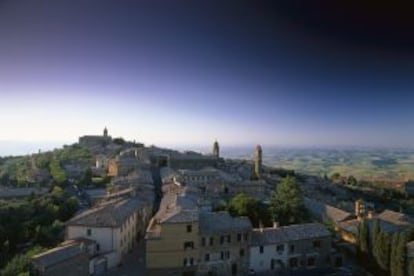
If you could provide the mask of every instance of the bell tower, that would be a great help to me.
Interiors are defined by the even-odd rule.
[[[213,156],[217,157],[218,159],[220,155],[219,143],[216,141],[218,140],[216,140],[213,145]]]
[[[260,145],[257,145],[255,150],[254,159],[254,174],[256,178],[260,178],[261,173],[262,169],[262,149]]]
[[[106,137],[108,137],[108,132],[107,127],[105,127],[103,132],[103,136]]]

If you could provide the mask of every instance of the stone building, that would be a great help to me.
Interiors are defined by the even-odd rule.
[[[201,212],[199,218],[199,223],[200,227],[199,234],[200,234],[199,241],[200,248],[199,257],[200,261],[198,265],[198,275],[247,275],[249,268],[249,254],[250,234],[252,227],[248,217],[232,217],[226,212],[212,213],[214,212]]]
[[[103,135],[87,135],[79,137],[79,144],[88,147],[103,146],[108,144],[111,143],[112,139],[112,137],[108,135],[108,131],[106,127],[105,128],[103,132]]]
[[[40,254],[33,256],[32,261],[33,270],[35,275],[44,276],[66,275],[70,276],[91,275],[90,266],[90,261],[96,254],[96,244],[94,241],[86,239],[78,239],[76,240],[70,240],[65,242],[54,248]]]
[[[141,218],[146,215],[141,213],[147,209],[139,198],[132,197],[130,198],[116,198],[102,203],[97,206],[78,215],[66,222],[66,239],[71,239],[86,238],[95,241],[98,254],[103,258],[105,270],[121,263],[126,254],[132,249],[143,234],[145,230],[145,222]]]
[[[331,251],[331,234],[324,225],[317,223],[310,223],[308,224],[302,224],[280,227],[273,227],[253,230],[250,252],[250,268],[256,272],[277,271],[281,272],[286,270],[307,269],[311,269],[325,267],[329,267],[332,261],[330,257]]]
[[[168,193],[162,198],[160,209],[151,221],[146,233],[146,261],[148,275],[167,275],[171,274],[184,275],[245,275],[248,268],[248,242],[251,225],[247,218],[233,218],[227,213],[213,213],[204,209],[203,204],[197,196],[183,195]]]
[[[175,152],[171,153],[167,156],[167,162],[170,167],[174,169],[191,169],[196,170],[201,169],[205,167],[216,167],[220,159],[215,156],[209,155],[203,155],[195,152],[187,151],[189,152],[179,153]]]

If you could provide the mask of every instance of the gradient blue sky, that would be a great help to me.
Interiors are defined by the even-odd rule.
[[[100,133],[105,125],[113,135],[157,145],[209,145],[216,137],[223,145],[243,145],[260,143],[266,145],[323,145],[414,146],[414,59],[411,15],[402,13],[403,8],[346,6],[325,1],[240,1],[236,2],[214,1],[21,1],[1,0],[0,8],[0,143],[21,141],[41,144],[72,143],[81,135]]]

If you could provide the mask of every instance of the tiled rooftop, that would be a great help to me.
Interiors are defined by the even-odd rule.
[[[323,224],[317,223],[309,223],[305,224],[299,224],[293,225],[274,228],[254,229],[252,236],[252,245],[261,245],[282,243],[285,242],[302,240],[318,238],[323,238],[331,236],[331,234],[326,228]]]
[[[80,226],[103,227],[118,227],[122,225],[125,221],[133,212],[138,210],[142,203],[139,199],[134,197],[135,198],[122,199],[110,201],[91,209],[84,212],[76,216],[67,222],[66,225],[71,226]]]
[[[216,213],[212,212],[200,212],[200,233],[205,234],[211,234],[223,232],[244,231],[251,229],[252,227],[250,220],[246,217],[231,217],[228,212],[220,212]]]
[[[37,265],[44,267],[47,267],[60,262],[70,259],[82,254],[86,254],[86,252],[79,244],[75,243],[71,243],[61,246],[57,247],[37,255],[33,257],[33,262]]]
[[[328,218],[334,221],[335,222],[340,222],[351,217],[353,215],[350,213],[340,209],[309,198],[305,198],[304,201],[306,208],[310,210],[310,211],[313,215],[322,219],[326,219]]]

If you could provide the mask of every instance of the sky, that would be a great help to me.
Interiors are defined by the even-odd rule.
[[[414,35],[414,20],[408,7],[379,3],[362,5],[352,1],[117,1],[63,1],[30,1],[0,0],[0,155],[16,150],[22,145],[38,148],[76,142],[79,135],[100,134],[106,125],[113,136],[164,146],[209,145],[216,139],[223,145],[261,145],[321,146],[352,145],[392,147],[414,147]]]

